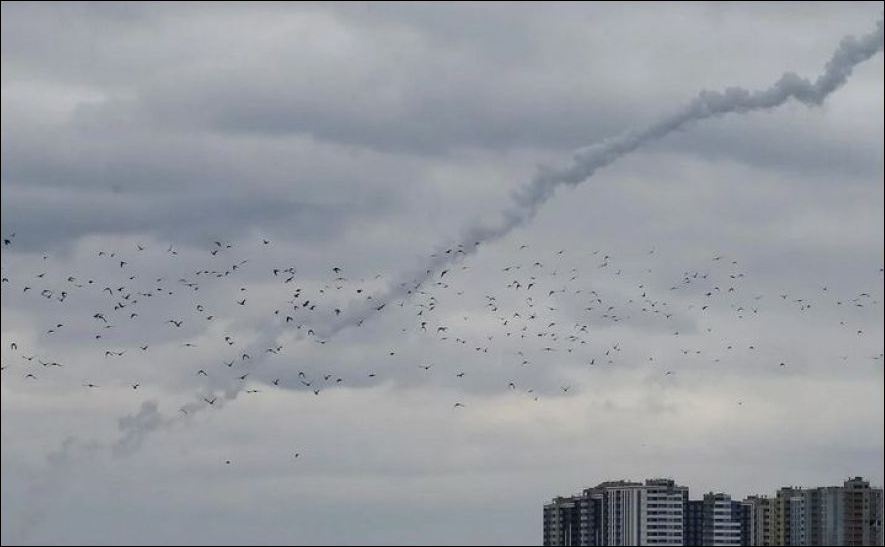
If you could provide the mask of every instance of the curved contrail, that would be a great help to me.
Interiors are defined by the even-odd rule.
[[[702,91],[690,102],[670,115],[641,130],[628,132],[578,150],[569,165],[556,169],[542,168],[529,183],[512,194],[509,206],[502,210],[497,221],[492,223],[479,223],[466,227],[456,243],[442,247],[417,271],[402,276],[381,292],[374,294],[371,301],[362,300],[351,303],[339,317],[330,317],[328,323],[312,326],[318,338],[326,339],[349,327],[357,325],[378,312],[378,307],[411,295],[434,273],[475,252],[480,244],[499,239],[532,220],[542,205],[548,201],[560,186],[575,186],[588,179],[599,169],[640,148],[694,122],[730,113],[742,113],[773,108],[795,99],[809,106],[817,106],[846,82],[856,65],[869,59],[883,49],[883,20],[879,20],[872,32],[859,38],[852,36],[843,38],[819,77],[812,82],[791,72],[786,73],[769,88],[752,92],[740,87],[730,87],[721,92]],[[139,413],[120,420],[121,438],[114,446],[115,451],[138,448],[146,434],[177,420],[160,416],[156,406],[143,405]],[[263,355],[265,348],[277,346],[281,335],[290,331],[283,323],[264,330],[258,341],[249,346],[258,354]],[[224,391],[218,395],[221,403],[237,398],[244,388],[241,383],[213,387]],[[192,414],[205,406],[197,401],[184,406]]]
[[[346,328],[360,324],[377,313],[379,307],[414,294],[431,275],[476,252],[480,244],[497,240],[533,219],[542,205],[548,201],[560,186],[575,186],[592,177],[597,171],[649,143],[654,142],[694,122],[731,113],[744,113],[775,108],[793,98],[809,106],[818,106],[832,93],[845,84],[856,66],[877,54],[883,47],[883,20],[879,20],[873,31],[859,38],[848,36],[842,39],[819,77],[812,82],[791,72],[784,73],[771,87],[752,92],[740,87],[730,87],[722,91],[701,91],[692,101],[644,129],[627,132],[576,151],[570,164],[559,168],[541,168],[528,184],[512,193],[509,205],[500,211],[498,219],[490,223],[476,223],[465,228],[455,242],[439,248],[421,268],[400,276],[383,291],[373,295],[371,300],[354,301],[337,317],[329,317],[327,323],[312,325],[318,339],[327,339]],[[125,421],[125,443],[131,447],[141,445],[141,431],[150,431],[165,424],[165,420],[145,416],[143,407],[140,413],[142,419]],[[262,331],[262,336],[249,347],[264,356],[264,348],[277,346],[281,335],[290,331],[281,323]],[[221,401],[235,399],[244,388],[235,383],[223,387],[224,391],[218,396]],[[185,406],[188,411],[197,412],[202,406],[198,401]]]
[[[793,98],[809,106],[818,106],[832,93],[846,83],[855,66],[869,59],[883,48],[883,21],[879,20],[874,31],[859,38],[852,36],[843,38],[819,77],[813,82],[788,71],[769,88],[752,92],[740,87],[730,87],[721,92],[702,91],[686,105],[644,129],[628,132],[576,151],[571,163],[565,167],[540,169],[529,183],[512,194],[509,206],[502,210],[495,223],[477,223],[464,229],[458,241],[448,247],[449,253],[439,252],[423,267],[409,275],[401,277],[384,292],[374,295],[371,305],[361,302],[351,305],[344,314],[324,331],[316,330],[326,337],[368,318],[376,307],[407,295],[436,272],[476,250],[479,244],[499,239],[532,220],[542,205],[548,201],[560,186],[576,186],[590,178],[600,169],[647,144],[658,140],[694,122],[730,113],[743,113],[774,108]]]

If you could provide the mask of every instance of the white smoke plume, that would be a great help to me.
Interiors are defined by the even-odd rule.
[[[752,92],[740,87],[730,87],[721,92],[703,90],[687,105],[644,129],[625,133],[579,150],[574,154],[572,162],[565,167],[540,169],[530,183],[513,193],[510,205],[501,211],[497,222],[492,224],[481,223],[465,228],[457,242],[447,247],[449,252],[439,251],[427,264],[412,275],[403,276],[383,293],[374,295],[371,306],[364,303],[355,304],[323,334],[328,336],[368,318],[376,307],[407,295],[434,273],[476,250],[479,244],[497,240],[532,220],[542,205],[562,186],[575,186],[589,179],[600,169],[645,145],[661,139],[673,132],[698,121],[731,113],[743,113],[774,108],[794,99],[809,106],[818,106],[833,92],[844,85],[856,66],[872,57],[883,48],[883,21],[879,20],[874,31],[859,38],[852,36],[844,37],[822,72],[814,83],[789,71],[767,89]]]
[[[453,243],[438,248],[428,261],[415,270],[403,274],[383,291],[373,295],[372,299],[354,301],[337,317],[326,317],[312,327],[318,338],[327,339],[344,329],[361,324],[378,312],[380,308],[396,300],[409,297],[437,272],[474,253],[481,244],[491,242],[506,236],[513,230],[528,223],[561,186],[575,186],[592,177],[597,171],[645,145],[661,139],[673,132],[699,121],[731,113],[744,113],[775,108],[793,98],[809,106],[818,106],[832,93],[844,84],[857,65],[870,58],[883,49],[883,21],[879,20],[872,32],[859,38],[852,36],[843,38],[819,77],[812,82],[791,72],[786,73],[767,89],[752,91],[739,87],[730,87],[721,92],[703,90],[690,102],[670,115],[641,130],[627,132],[576,151],[570,164],[559,168],[541,168],[529,183],[512,194],[510,204],[500,211],[495,221],[467,226]],[[277,346],[282,335],[288,331],[283,324],[265,329],[253,348],[264,355],[264,348]],[[220,399],[234,399],[243,388],[239,384],[226,387]]]

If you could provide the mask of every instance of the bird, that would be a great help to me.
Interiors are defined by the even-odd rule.
[[[82,386],[115,385],[139,363],[137,347],[170,362],[194,363],[197,376],[213,376],[212,387],[223,390],[225,399],[239,393],[260,393],[260,381],[280,388],[282,378],[264,374],[272,360],[285,361],[287,351],[273,343],[259,343],[266,329],[268,339],[291,339],[326,346],[322,357],[299,345],[287,356],[305,371],[298,371],[298,382],[318,396],[321,390],[347,384],[335,369],[317,370],[319,363],[330,363],[353,347],[336,329],[367,325],[374,314],[350,314],[352,310],[385,311],[377,328],[360,336],[404,336],[415,345],[392,348],[390,358],[418,349],[419,376],[431,382],[430,370],[453,375],[465,390],[475,389],[480,378],[493,377],[495,390],[521,392],[538,402],[535,390],[516,387],[527,379],[511,375],[507,367],[531,367],[540,374],[551,367],[615,365],[639,354],[637,366],[656,366],[673,357],[735,365],[764,352],[766,329],[736,322],[765,319],[769,307],[797,322],[833,319],[833,329],[842,329],[875,363],[883,362],[865,315],[882,311],[879,294],[861,286],[843,292],[835,282],[811,281],[812,299],[792,287],[767,293],[752,285],[754,277],[723,249],[707,250],[697,262],[673,270],[673,279],[661,277],[657,265],[666,255],[649,244],[640,246],[629,263],[618,259],[622,251],[554,249],[533,255],[535,246],[522,243],[505,264],[485,263],[488,277],[471,279],[466,265],[458,263],[478,246],[467,241],[433,253],[434,260],[411,279],[374,289],[368,279],[344,275],[340,265],[321,264],[296,280],[294,265],[272,262],[276,249],[266,237],[245,238],[237,241],[213,240],[198,253],[168,244],[167,255],[147,253],[129,261],[119,249],[102,248],[81,271],[55,271],[52,261],[16,263],[14,249],[3,253],[4,303],[10,286],[24,303],[43,295],[28,311],[36,318],[34,355],[21,357],[45,367],[21,370],[32,381],[40,369],[44,383],[71,381],[51,374],[64,360],[66,372],[80,366],[79,351],[68,358],[44,335],[80,337],[75,327],[83,320],[95,329],[82,335],[83,352],[115,359],[89,371],[105,374]],[[631,327],[648,325],[648,332],[681,337],[681,346],[648,348],[638,335],[622,341],[613,339]],[[262,287],[262,299],[254,300],[248,313],[265,314],[267,323],[247,326],[237,322],[232,303],[244,306],[254,287]],[[166,325],[181,328],[215,320],[199,339],[178,340]],[[241,360],[237,373],[225,374],[222,368],[187,359],[218,350],[214,361],[230,369]],[[267,261],[252,273],[244,266],[258,248]],[[424,360],[450,351],[454,370]],[[209,301],[195,297],[211,289],[214,302],[232,302],[208,314]],[[581,384],[560,386],[557,395],[584,393]],[[359,368],[354,375],[375,380],[376,371]],[[196,400],[213,407],[218,398],[196,394]],[[398,370],[381,374],[395,386]],[[128,377],[123,384],[136,391],[141,384]],[[669,377],[684,369],[675,368],[657,372]],[[788,354],[772,360],[785,368]],[[474,360],[477,365],[467,379],[465,370]],[[93,397],[113,393],[112,389],[101,389]],[[199,344],[200,352],[180,353]],[[186,404],[179,412],[186,414],[195,407]],[[138,253],[154,246],[137,244]],[[591,268],[592,281],[581,271]],[[151,259],[149,269],[140,259]],[[697,323],[697,330],[682,326]]]

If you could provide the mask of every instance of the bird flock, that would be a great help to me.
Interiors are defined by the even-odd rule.
[[[2,299],[15,298],[40,320],[26,336],[17,324],[4,329],[2,376],[5,386],[24,391],[45,383],[99,392],[105,387],[139,390],[187,376],[181,415],[219,407],[237,395],[258,396],[271,390],[295,390],[317,398],[332,389],[443,377],[466,393],[475,377],[487,389],[522,395],[528,403],[538,403],[544,396],[581,394],[586,387],[568,378],[552,386],[525,372],[568,363],[585,370],[643,366],[663,380],[678,376],[682,366],[744,366],[746,362],[784,372],[798,365],[789,348],[767,347],[759,317],[776,313],[799,325],[816,315],[822,320],[839,319],[825,326],[851,336],[852,342],[837,355],[846,362],[858,347],[868,351],[864,359],[882,364],[881,339],[873,336],[868,343],[863,327],[871,317],[881,317],[882,267],[869,275],[869,285],[845,294],[823,283],[812,294],[787,291],[769,294],[754,289],[752,272],[737,258],[714,252],[671,279],[657,270],[659,253],[653,246],[624,261],[615,252],[598,249],[536,249],[527,243],[517,244],[507,256],[513,262],[483,267],[487,285],[470,280],[472,266],[462,259],[478,250],[459,245],[430,254],[430,259],[447,254],[446,266],[397,287],[403,296],[391,302],[373,300],[389,280],[384,274],[350,275],[346,264],[329,264],[305,275],[297,264],[279,262],[271,238],[259,237],[247,242],[210,241],[201,249],[139,243],[92,249],[81,271],[60,271],[50,254],[14,253],[16,234],[3,236]],[[344,324],[359,332],[373,322],[383,323],[384,350],[353,357],[333,354]],[[402,355],[398,341],[417,341],[423,356]],[[657,341],[649,345],[625,328],[637,323]],[[450,402],[453,412],[470,411],[467,401]],[[75,369],[85,360],[91,362],[88,378]],[[370,309],[369,315],[350,318],[355,307]],[[749,326],[736,334],[722,329],[745,324]]]
[[[464,229],[465,241],[428,255],[428,268],[409,280],[360,271],[360,264],[305,265],[280,260],[271,238],[204,241],[201,248],[142,242],[116,243],[91,250],[92,255],[73,271],[60,271],[63,258],[16,251],[16,233],[3,235],[2,294],[5,309],[25,309],[24,317],[4,317],[2,365],[3,385],[25,390],[44,385],[76,385],[94,394],[123,385],[137,393],[153,385],[196,387],[179,411],[186,416],[200,409],[217,408],[240,394],[258,397],[270,390],[300,390],[319,398],[330,389],[444,377],[467,390],[476,385],[518,394],[536,403],[547,394],[575,396],[583,391],[578,375],[561,375],[556,389],[525,371],[570,366],[591,370],[647,366],[652,374],[671,381],[690,366],[767,366],[784,373],[802,367],[801,354],[775,344],[768,328],[806,328],[812,337],[823,327],[839,333],[838,359],[883,362],[881,332],[865,333],[864,325],[881,325],[881,267],[851,291],[823,282],[813,291],[802,285],[774,294],[753,283],[754,272],[734,256],[715,251],[685,267],[679,275],[664,270],[656,247],[643,248],[641,260],[624,250],[545,248],[519,242],[511,252],[512,263],[481,268],[496,281],[490,285],[474,280],[465,259],[491,243],[502,246],[515,231],[527,225],[559,186],[576,186],[615,160],[688,125],[724,114],[768,110],[793,100],[815,107],[846,82],[855,66],[882,50],[882,21],[871,33],[842,40],[817,80],[808,80],[788,72],[770,86],[754,92],[733,86],[722,92],[702,91],[688,104],[651,125],[581,149],[562,169],[541,169],[531,183],[519,190],[496,224],[481,223]],[[355,329],[383,337],[389,347],[381,352],[353,333]],[[470,412],[465,401],[451,401],[453,412]],[[404,344],[423,353],[419,359],[399,348]],[[373,322],[385,325],[381,332],[368,326]]]

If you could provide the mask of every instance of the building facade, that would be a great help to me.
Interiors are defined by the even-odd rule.
[[[694,546],[698,546],[703,544],[704,506],[703,500],[690,500],[686,503],[684,523],[685,537],[685,545]]]
[[[717,547],[738,547],[742,545],[742,510],[740,502],[734,502],[728,494],[720,493],[709,493],[704,495],[703,502],[703,545]]]
[[[688,488],[676,485],[671,479],[653,479],[640,483],[604,483],[596,488],[601,491],[603,503],[603,540],[606,545],[623,546],[646,545],[673,546],[684,545],[684,506],[688,499]]]
[[[757,545],[761,546],[856,545],[883,546],[883,496],[881,488],[874,488],[860,477],[854,477],[837,486],[810,488],[786,487],[779,489],[774,497],[752,496],[738,503],[725,493],[707,493],[699,500],[689,500],[688,489],[669,479],[651,479],[644,482],[616,481],[602,483],[575,496],[554,498],[543,510],[543,545],[605,545],[624,546],[643,545],[676,546],[682,545],[725,546]]]
[[[842,519],[844,545],[848,546],[871,545],[883,545],[882,522],[882,514],[883,492],[881,488],[871,488],[868,482],[859,477],[855,477],[844,482],[843,487],[843,508]]]
[[[580,496],[555,498],[552,502],[544,506],[543,521],[543,545],[599,545],[632,546],[639,545],[676,546],[684,545],[684,506],[688,499],[688,489],[668,479],[652,479],[644,482],[616,481],[607,482],[585,490]]]
[[[764,496],[750,496],[742,502],[744,509],[746,523],[744,528],[746,531],[742,539],[742,545],[761,546],[772,546],[772,519],[771,514],[772,500]]]
[[[586,545],[581,540],[581,497],[557,497],[551,503],[544,506],[543,515],[543,527],[544,545],[557,546],[573,546]]]

